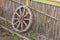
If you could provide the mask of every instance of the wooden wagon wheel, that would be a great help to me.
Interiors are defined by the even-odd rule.
[[[30,27],[32,22],[32,14],[29,8],[25,6],[19,6],[15,11],[12,16],[12,26],[15,31],[19,32],[23,32],[27,31]]]

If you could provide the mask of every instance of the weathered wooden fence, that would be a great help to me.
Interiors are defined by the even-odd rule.
[[[48,38],[47,40],[51,39],[55,40],[59,40],[60,38],[59,39],[60,35],[60,30],[59,32],[60,26],[60,7],[55,6],[46,4],[33,1],[31,1],[29,7],[31,9],[33,16],[33,24],[31,25],[31,29],[26,33],[23,33],[22,36],[24,34],[26,37],[27,34],[31,34],[29,35],[31,36],[36,33],[41,34],[39,35],[43,35]],[[21,2],[23,4],[27,3],[25,1],[27,0],[0,0],[0,14],[1,16],[6,18],[10,20],[11,20],[13,12],[14,12],[17,7],[21,5]]]

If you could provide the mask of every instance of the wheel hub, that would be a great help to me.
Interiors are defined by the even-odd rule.
[[[24,21],[24,17],[22,16],[18,18],[19,20],[19,21],[23,22]]]

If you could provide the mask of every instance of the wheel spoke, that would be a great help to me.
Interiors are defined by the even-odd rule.
[[[21,17],[22,13],[21,9],[20,8],[20,10],[19,12]]]
[[[14,23],[14,25],[18,23],[20,21],[18,21]]]
[[[16,28],[18,29],[21,23],[19,21],[19,23]]]
[[[27,24],[24,20],[23,22],[25,25],[26,27],[27,25]]]
[[[25,18],[28,14],[28,13],[27,11],[26,14],[24,16]]]
[[[18,20],[18,18],[13,18],[14,20]]]
[[[21,16],[17,13],[16,12],[17,16]]]
[[[21,21],[21,30],[23,30],[23,23]]]
[[[25,18],[23,19],[25,20],[29,20],[31,19]]]
[[[23,10],[23,16],[25,12],[25,7]]]

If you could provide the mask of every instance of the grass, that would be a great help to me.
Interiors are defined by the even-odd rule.
[[[11,36],[12,38],[12,40],[19,40],[17,35],[16,35],[13,33],[8,32],[1,28],[0,29],[3,33],[4,31],[4,35],[7,36]],[[7,26],[8,25],[8,21],[4,20],[1,20],[0,24],[4,26]]]
[[[37,40],[36,32],[35,35],[34,33],[32,37],[30,34],[27,34],[26,37],[30,38],[32,40]]]
[[[5,36],[11,36],[12,38],[12,40],[19,40],[17,35],[16,35],[13,33],[8,32],[3,29],[0,30],[6,31],[4,33]],[[32,36],[29,34],[25,35],[29,38],[31,38],[31,40],[37,40],[37,38],[36,33]],[[7,26],[8,25],[8,21],[6,21],[2,20],[1,22],[3,26]]]
[[[12,40],[19,40],[17,35],[13,34],[15,33],[11,33],[7,31],[6,32],[3,28],[2,30],[0,29],[3,33],[4,36],[8,36],[12,37]]]

